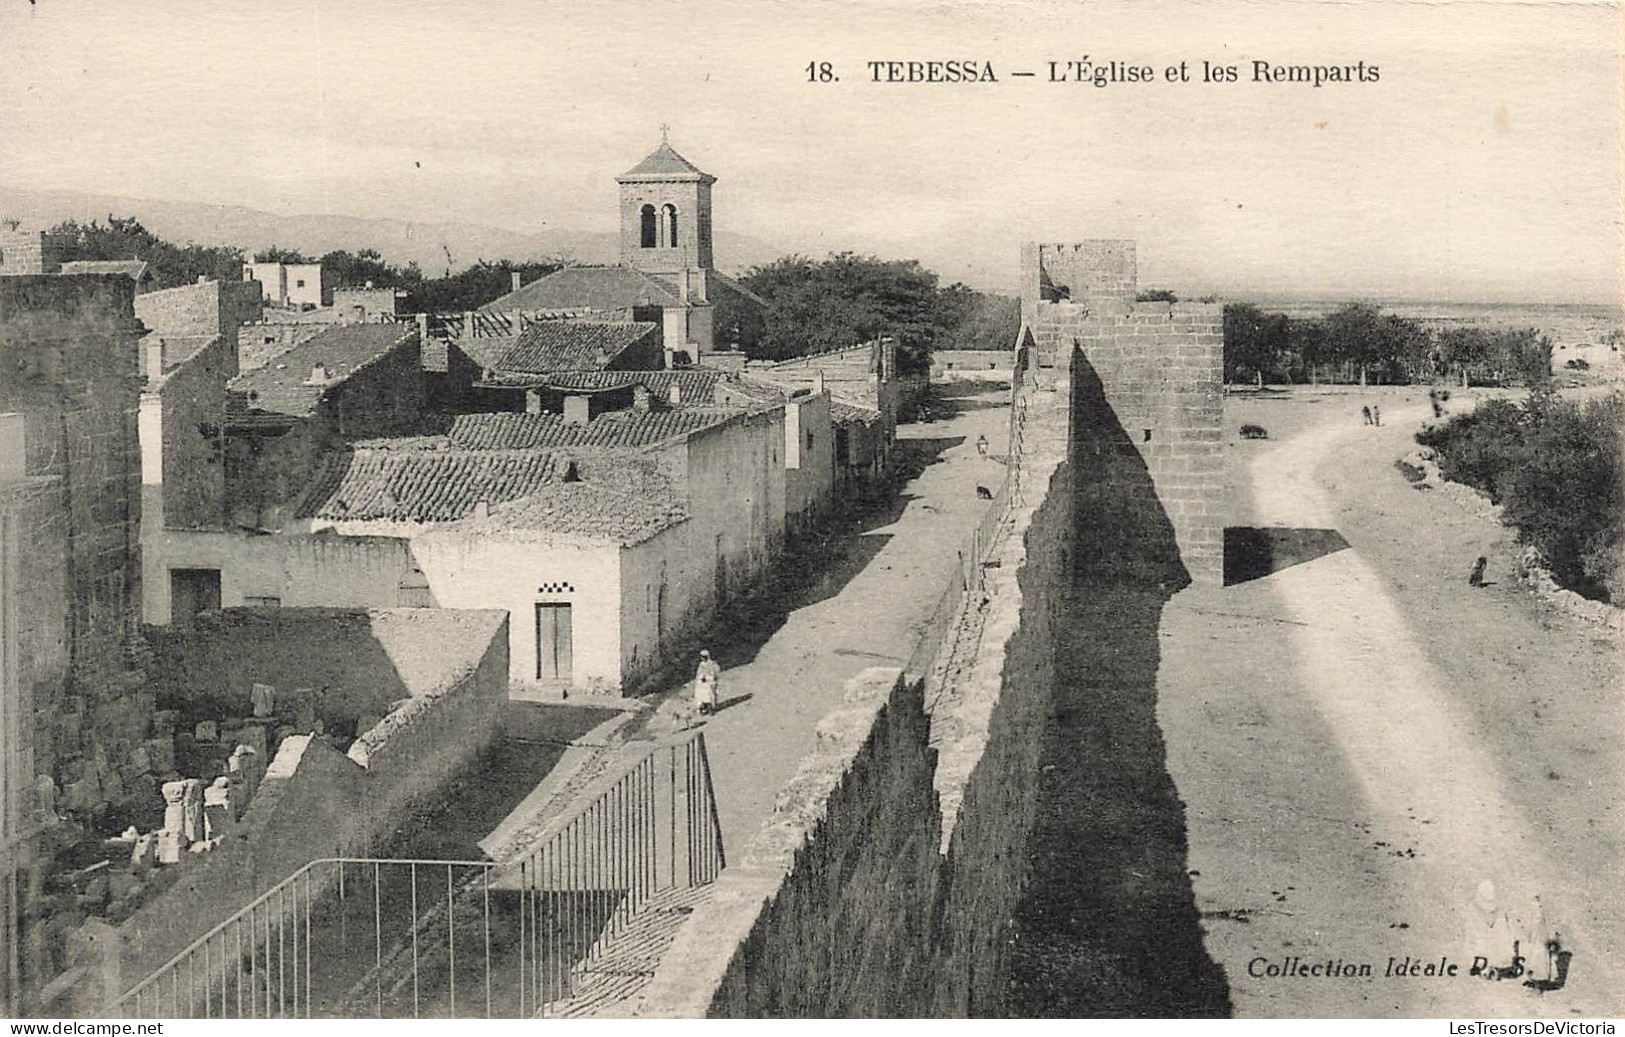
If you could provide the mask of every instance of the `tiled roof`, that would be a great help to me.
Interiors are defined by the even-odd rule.
[[[323,331],[278,356],[268,365],[240,375],[227,384],[229,389],[256,409],[302,417],[310,415],[326,392],[362,367],[416,336],[416,329],[410,325],[379,323],[336,326]],[[328,380],[322,385],[306,384],[317,364],[327,368]]]
[[[613,448],[642,448],[722,423],[743,412],[731,409],[682,408],[645,412],[626,410],[601,415],[584,424],[567,422],[559,415],[548,413],[489,413],[458,416],[448,435],[451,444],[462,449],[524,449],[583,446]]]
[[[682,495],[651,460],[591,450],[402,450],[360,449],[329,454],[297,510],[298,517],[333,522],[453,523],[467,518],[469,526],[536,530],[633,544],[686,517]],[[471,518],[482,501],[490,507],[487,518]]]
[[[60,266],[60,274],[119,274],[128,276],[139,282],[148,270],[148,263],[137,259],[113,260],[93,261],[87,260],[63,262]]]
[[[329,453],[296,510],[296,517],[340,521],[450,522],[466,516],[478,502],[500,503],[531,494],[560,476],[568,459],[553,453],[509,451],[505,452],[360,449]]]
[[[480,308],[489,311],[520,310],[618,310],[636,306],[679,306],[681,302],[677,289],[668,283],[622,265],[566,267],[522,287]]]
[[[458,527],[477,531],[485,529],[525,530],[610,541],[624,545],[638,544],[688,517],[686,506],[677,490],[657,472],[650,471],[648,480],[635,488],[625,490],[596,484],[591,481],[555,484],[534,495],[492,509],[486,519],[468,519]]]
[[[703,172],[678,153],[667,143],[663,142],[660,146],[630,170],[618,177],[617,181],[640,180],[701,180],[714,183],[715,178]]]
[[[540,321],[535,323],[514,337],[487,340],[492,344],[485,347],[485,361],[493,368],[505,371],[540,372],[571,370],[591,370],[604,367],[622,352],[658,334],[659,326],[651,322]]]
[[[831,398],[831,421],[835,424],[853,424],[870,425],[879,420],[880,413],[877,409],[836,397]]]
[[[517,372],[496,372],[481,384],[488,387],[546,388],[564,391],[579,390],[589,391],[611,389],[640,384],[648,388],[660,400],[669,402],[672,385],[677,387],[681,406],[729,404],[740,398],[762,403],[783,402],[785,392],[769,382],[733,372],[700,368],[648,371],[558,371],[541,374],[529,374]],[[722,393],[727,399],[719,398],[718,388],[725,385],[732,391]]]
[[[762,403],[783,403],[789,394],[784,388],[767,381],[747,375],[739,375],[719,383],[727,387],[728,394],[732,396],[740,396]]]

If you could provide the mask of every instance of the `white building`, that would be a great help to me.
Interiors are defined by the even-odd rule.
[[[332,302],[332,289],[325,281],[321,263],[290,264],[275,262],[249,262],[243,264],[243,280],[256,280],[261,283],[264,299],[267,305],[285,308],[300,309],[320,308]]]

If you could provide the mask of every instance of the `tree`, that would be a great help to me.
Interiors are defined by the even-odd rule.
[[[363,249],[354,253],[344,250],[335,250],[322,255],[319,260],[325,277],[331,273],[335,284],[345,286],[360,286],[370,281],[376,286],[411,290],[421,283],[421,273],[411,277],[407,272],[388,264],[375,249]]]
[[[946,329],[934,345],[933,349],[972,350],[1009,350],[1013,348],[1021,323],[1019,299],[975,291],[955,283],[940,293],[940,320]]]
[[[900,368],[915,371],[927,369],[931,350],[948,329],[964,319],[963,286],[938,289],[938,276],[913,260],[886,260],[847,252],[833,254],[823,261],[793,254],[747,271],[740,282],[769,303],[761,335],[752,355],[777,360],[840,348],[890,335],[898,341]]]
[[[1334,361],[1346,364],[1359,371],[1359,383],[1366,386],[1369,367],[1380,359],[1383,324],[1379,308],[1365,301],[1346,304],[1325,317],[1327,332],[1327,347]]]
[[[1472,381],[1490,384],[1505,384],[1512,382],[1529,386],[1538,386],[1549,380],[1552,350],[1550,339],[1535,329],[1497,329],[1477,327],[1448,328],[1439,334],[1436,352],[1443,371],[1459,378],[1464,387]]]
[[[1136,296],[1136,302],[1155,302],[1178,303],[1178,298],[1176,293],[1168,289],[1149,289],[1138,292]]]
[[[1223,309],[1224,377],[1227,382],[1252,379],[1262,384],[1269,373],[1279,370],[1290,343],[1289,321],[1282,315],[1264,313],[1258,306],[1248,303],[1228,303]]]
[[[489,261],[482,259],[464,270],[438,278],[420,280],[416,286],[406,285],[413,293],[417,308],[424,312],[456,312],[477,309],[510,292],[514,274],[518,273],[526,283],[547,275],[563,267],[563,260],[512,261],[508,260]]]
[[[109,216],[105,225],[97,221],[83,224],[71,219],[58,224],[46,232],[47,247],[60,261],[141,259],[147,263],[158,289],[193,283],[201,276],[219,280],[238,280],[241,276],[241,250],[228,246],[176,245],[157,236],[134,218]]]
[[[266,248],[254,252],[254,261],[262,263],[303,264],[309,264],[316,261],[298,250],[286,248],[274,244]]]

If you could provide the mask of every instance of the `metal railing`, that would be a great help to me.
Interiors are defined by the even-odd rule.
[[[517,860],[504,862],[346,857],[313,860],[215,927],[121,997],[111,1011],[131,1018],[445,1017],[527,1017],[570,995],[573,974],[602,954],[654,902],[711,883],[726,864],[702,732],[659,743],[573,813],[546,828],[535,848]]]

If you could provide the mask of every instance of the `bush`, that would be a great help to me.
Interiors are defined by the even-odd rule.
[[[1584,370],[1588,370],[1591,366],[1588,361],[1582,358],[1574,358],[1567,361],[1564,365],[1566,369],[1578,371]]]
[[[1393,462],[1395,467],[1408,482],[1425,488],[1423,481],[1425,477],[1424,469],[1408,464],[1404,459],[1397,459]]]
[[[1619,393],[1581,403],[1563,400],[1552,392],[1534,392],[1522,406],[1507,400],[1487,401],[1472,412],[1417,433],[1417,442],[1435,449],[1443,476],[1481,489],[1504,508],[1503,520],[1517,529],[1520,541],[1537,547],[1560,584],[1599,601],[1625,602],[1625,475],[1621,469],[1621,436],[1625,429],[1625,396]]]
[[[1416,435],[1417,442],[1435,449],[1442,475],[1447,479],[1475,487],[1488,495],[1493,502],[1500,503],[1505,493],[1500,484],[1502,477],[1520,464],[1525,447],[1522,426],[1525,411],[1517,404],[1505,399],[1483,401],[1475,410],[1456,417],[1441,425],[1431,426]]]
[[[1240,434],[1243,439],[1268,439],[1268,431],[1261,426],[1254,424],[1243,424],[1240,429]]]

